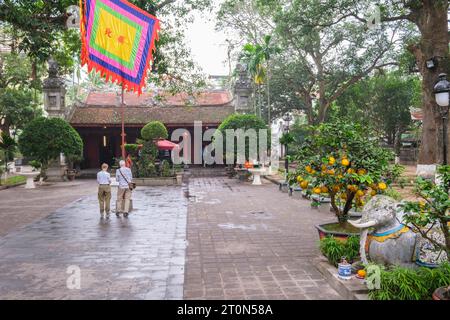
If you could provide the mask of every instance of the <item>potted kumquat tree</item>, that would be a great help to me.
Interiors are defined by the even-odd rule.
[[[311,133],[302,145],[296,157],[298,168],[296,172],[290,176],[291,184],[298,183],[300,187],[310,195],[330,198],[331,206],[339,222],[317,226],[321,238],[327,235],[333,235],[339,237],[346,238],[351,235],[356,235],[360,232],[347,223],[351,208],[362,208],[368,198],[384,192],[393,181],[400,170],[394,165],[390,165],[394,157],[392,152],[381,147],[378,140],[371,131],[361,125],[338,122],[322,124],[316,127],[310,127]]]

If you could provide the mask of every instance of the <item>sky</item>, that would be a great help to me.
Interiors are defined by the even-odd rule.
[[[192,57],[200,66],[207,75],[228,75],[227,49],[226,40],[226,35],[221,32],[215,32],[215,15],[213,14],[206,15],[197,13],[193,24],[188,26],[186,43],[190,46],[192,53]]]

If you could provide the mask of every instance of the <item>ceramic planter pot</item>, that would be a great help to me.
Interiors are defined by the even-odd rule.
[[[321,240],[326,237],[328,236],[332,236],[343,241],[346,241],[349,237],[354,236],[358,236],[361,234],[357,233],[341,232],[337,231],[333,231],[327,230],[327,226],[331,225],[335,225],[337,223],[326,223],[328,224],[323,224],[315,226],[318,231],[319,235],[319,237]]]

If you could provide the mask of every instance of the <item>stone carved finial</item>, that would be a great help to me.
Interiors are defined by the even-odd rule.
[[[238,79],[236,80],[235,87],[239,89],[251,89],[251,81],[248,75],[247,69],[246,65],[242,63],[238,63],[236,67],[236,70],[238,75]]]
[[[58,64],[52,57],[48,62],[48,77],[43,82],[44,104],[45,109],[48,113],[50,118],[51,117],[65,118],[65,93],[66,95],[64,79],[58,76],[59,70]]]
[[[55,61],[53,57],[51,57],[48,62],[49,70],[48,68],[48,73],[50,78],[54,78],[58,77],[58,72],[59,66],[56,60]]]
[[[252,82],[249,76],[247,69],[247,65],[242,63],[238,63],[236,67],[236,73],[238,77],[237,78],[234,84],[234,91],[235,111],[241,113],[252,113],[252,106],[251,102],[252,96]]]

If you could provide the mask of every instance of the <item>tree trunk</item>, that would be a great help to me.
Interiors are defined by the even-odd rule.
[[[401,141],[402,131],[400,128],[395,131],[394,144],[394,151],[396,155],[396,156],[400,157],[401,149]]]
[[[305,104],[305,110],[307,117],[308,123],[309,125],[313,125],[314,124],[314,120],[313,109],[312,100],[309,94],[306,95],[304,100]]]
[[[271,105],[270,88],[270,69],[268,65],[267,70],[267,99],[268,117],[268,124],[270,128],[271,122]]]
[[[421,33],[421,39],[418,45],[408,47],[415,56],[423,79],[422,87],[423,95],[423,125],[422,140],[419,155],[418,164],[423,165],[429,165],[441,163],[443,158],[442,140],[439,128],[442,127],[439,113],[436,104],[433,89],[440,73],[449,71],[448,49],[449,41],[447,17],[448,4],[444,1],[424,0],[421,7],[414,12],[416,18],[415,21]],[[426,61],[436,56],[439,62],[437,68],[433,69],[427,69],[426,65]]]

